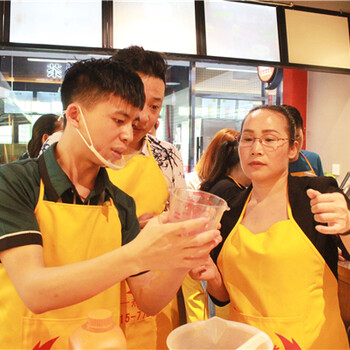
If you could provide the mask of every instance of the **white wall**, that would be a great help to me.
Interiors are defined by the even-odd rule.
[[[320,156],[323,164],[324,171],[332,174],[332,164],[340,164],[340,174],[337,178],[339,185],[350,168],[350,75],[315,72],[308,72],[308,79],[307,121],[306,130],[306,150],[317,152]]]

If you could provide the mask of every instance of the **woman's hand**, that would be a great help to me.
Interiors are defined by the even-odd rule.
[[[192,279],[197,280],[203,281],[207,281],[211,280],[215,278],[219,272],[217,267],[214,263],[210,256],[207,260],[203,265],[202,265],[195,268],[190,271],[189,273]]]
[[[344,197],[341,193],[336,192],[332,193],[321,193],[318,191],[312,189],[308,189],[307,194],[311,200],[310,199],[311,210],[314,215],[314,218],[317,222],[326,224],[328,225],[317,225],[316,228],[320,233],[327,234],[339,234],[347,232],[350,230],[350,211],[348,210],[347,203]]]
[[[223,279],[216,265],[210,257],[205,261],[205,263],[197,267],[192,269],[189,273],[191,277],[195,280],[207,281],[207,292],[215,298],[220,301],[225,302],[229,300],[230,298],[223,281]]]
[[[139,224],[141,229],[143,229],[151,218],[153,218],[155,215],[147,213],[145,213],[141,215],[138,218]]]
[[[342,253],[342,250],[338,247],[338,260],[341,261],[345,261],[347,260],[343,257]]]

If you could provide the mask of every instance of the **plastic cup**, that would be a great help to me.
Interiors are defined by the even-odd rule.
[[[170,190],[169,211],[170,221],[175,222],[204,217],[209,219],[206,229],[216,229],[225,210],[230,210],[225,200],[213,194],[204,191],[192,190],[185,188],[175,188]]]
[[[247,349],[251,350],[256,349],[263,350],[261,349],[273,350],[273,342],[267,334],[256,328],[246,324],[233,321],[229,321],[215,316],[208,320],[195,322],[186,324],[177,328],[170,333],[167,338],[167,345],[170,350],[183,349],[181,350],[192,349],[243,349]]]

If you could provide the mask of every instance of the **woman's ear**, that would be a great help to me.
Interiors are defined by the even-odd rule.
[[[288,157],[290,161],[296,158],[297,158],[298,152],[299,154],[298,147],[298,142],[296,141],[294,141],[292,146],[290,146],[289,151]]]
[[[45,141],[46,141],[49,136],[50,135],[46,133],[42,135],[41,144],[43,145]]]
[[[67,121],[67,125],[69,122],[73,127],[78,128],[79,128],[80,118],[81,120],[81,114],[80,109],[78,105],[74,103],[73,103],[69,105],[66,110],[65,115]]]

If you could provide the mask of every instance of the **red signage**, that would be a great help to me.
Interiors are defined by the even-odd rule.
[[[270,67],[258,66],[258,75],[261,81],[265,82],[269,82],[272,78],[275,72],[275,68],[274,67]]]

